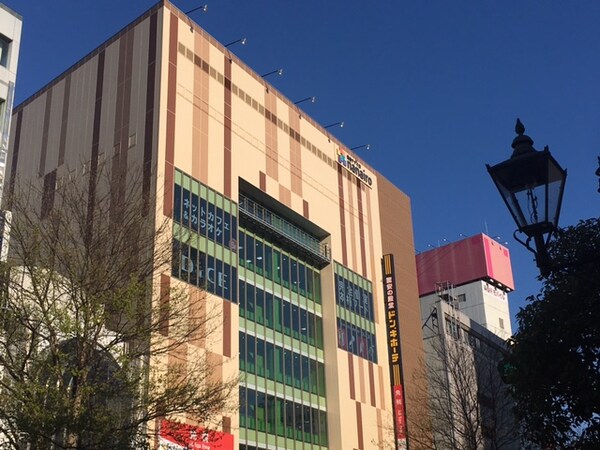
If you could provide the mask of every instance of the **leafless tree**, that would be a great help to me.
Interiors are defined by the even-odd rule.
[[[413,381],[412,404],[419,405],[417,410],[408,411],[408,431],[411,450],[439,450],[443,449],[478,450],[519,449],[519,432],[513,413],[513,402],[508,393],[507,387],[500,378],[497,366],[503,350],[497,343],[492,344],[456,326],[450,335],[434,335],[428,338],[425,358]]]

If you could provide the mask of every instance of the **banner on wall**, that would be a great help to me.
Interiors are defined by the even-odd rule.
[[[404,396],[399,319],[398,314],[394,262],[392,253],[383,256],[382,262],[386,328],[389,360],[393,412],[394,416],[394,426],[396,446],[396,450],[407,450],[406,411]]]

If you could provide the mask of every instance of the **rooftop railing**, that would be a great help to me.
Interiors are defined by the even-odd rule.
[[[330,263],[330,253],[327,245],[322,243],[315,237],[304,231],[263,206],[240,194],[239,201],[239,209],[241,213],[245,214],[255,222],[261,225],[272,232],[277,234],[286,240],[307,251],[315,257],[322,263]]]

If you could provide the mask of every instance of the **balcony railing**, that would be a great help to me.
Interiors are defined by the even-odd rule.
[[[247,216],[251,221],[257,224],[291,244],[296,248],[302,250],[304,254],[316,260],[320,266],[328,264],[331,260],[331,256],[327,245],[320,242],[317,238],[302,230],[266,208],[250,199],[240,194],[239,203],[239,207],[240,213]]]

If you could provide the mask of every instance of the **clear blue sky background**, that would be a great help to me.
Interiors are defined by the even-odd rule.
[[[411,197],[416,249],[420,251],[481,232],[497,237],[510,248],[517,291],[509,295],[513,316],[529,295],[538,293],[537,271],[531,254],[512,239],[514,225],[485,168],[485,163],[494,164],[510,156],[516,116],[521,118],[539,150],[548,144],[555,158],[569,171],[560,224],[567,226],[600,214],[600,196],[595,172],[600,151],[600,1],[594,0],[469,0],[383,0],[379,1],[335,0],[219,0],[209,3],[208,13],[194,12],[190,17],[224,44],[245,36],[248,44],[230,48],[260,74],[282,67],[285,75],[269,79],[277,89],[293,100],[315,95],[318,103],[304,103],[305,112],[325,125],[343,120],[346,126],[331,131],[350,147],[371,143],[371,150],[360,150],[361,156]],[[4,0],[5,4],[23,15],[24,24],[17,82],[16,104],[21,102],[154,4],[154,0]],[[203,3],[190,0],[174,1],[185,12]]]

